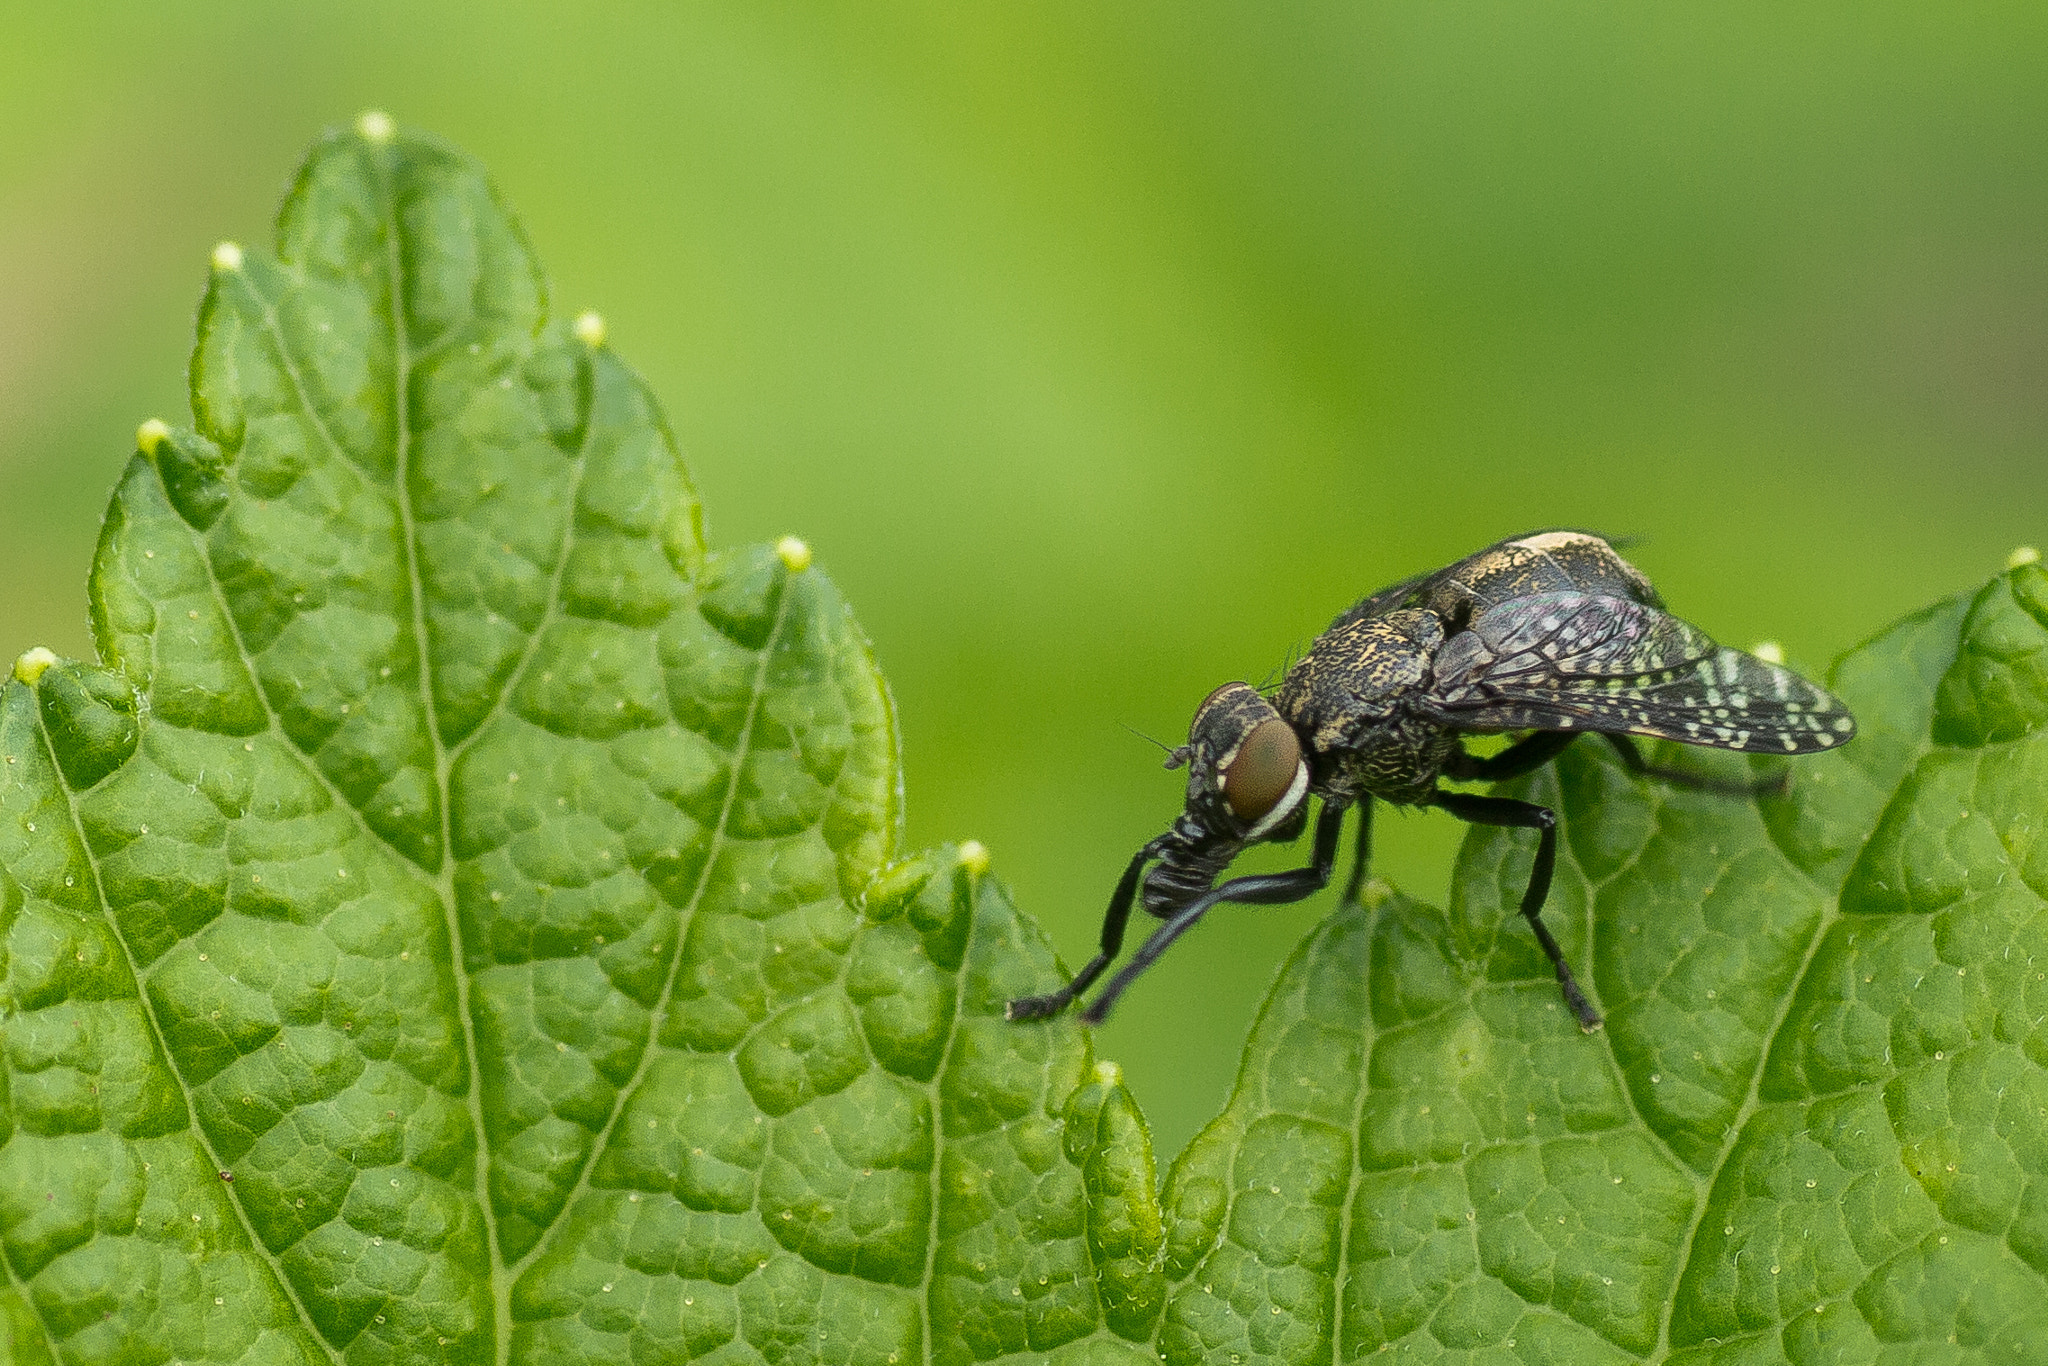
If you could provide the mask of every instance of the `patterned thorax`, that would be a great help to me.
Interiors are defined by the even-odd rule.
[[[1433,611],[1405,608],[1362,619],[1341,618],[1286,676],[1277,702],[1281,712],[1301,735],[1312,756],[1317,791],[1346,800],[1370,791],[1396,801],[1410,800],[1409,789],[1424,790],[1433,782],[1447,743],[1444,726],[1428,718],[1424,701],[1431,684],[1431,662],[1446,638],[1441,618]]]

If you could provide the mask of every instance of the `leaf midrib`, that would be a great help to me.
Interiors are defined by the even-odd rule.
[[[1742,1098],[1710,1163],[1699,1169],[1681,1159],[1658,1128],[1642,1110],[1613,1046],[1604,1049],[1622,1093],[1642,1130],[1649,1135],[1694,1185],[1693,1211],[1681,1241],[1685,1253],[1678,1259],[1660,1308],[1657,1341],[1646,1360],[1665,1361],[1672,1351],[1670,1334],[1682,1284],[1695,1259],[1697,1240],[1716,1188],[1751,1119],[1761,1107],[1761,1084],[1786,1024],[1800,998],[1814,960],[1834,925],[1843,918],[1840,887],[1829,888],[1782,846],[1770,822],[1764,819],[1760,802],[1752,796],[1748,803],[1756,811],[1766,846],[1818,895],[1822,905],[1813,930],[1770,1023],[1761,1035],[1756,1060]],[[1619,867],[1597,882],[1588,878],[1587,916],[1589,933],[1596,927],[1598,894],[1636,865],[1654,837],[1656,823],[1669,805],[1669,793],[1638,778],[1638,784],[1653,791],[1652,832]],[[1924,741],[1902,771],[1908,773],[1926,749]],[[1586,877],[1574,851],[1569,852],[1575,868]]]
[[[494,1360],[504,1366],[512,1359],[511,1293],[520,1276],[546,1252],[581,1195],[621,1115],[648,1072],[680,969],[685,929],[704,892],[723,843],[766,685],[766,674],[787,619],[792,595],[785,586],[767,639],[761,648],[740,737],[734,748],[726,792],[696,888],[678,912],[677,937],[663,991],[649,1017],[648,1040],[632,1078],[619,1089],[610,1118],[595,1138],[576,1181],[553,1220],[519,1261],[505,1264],[488,1186],[491,1152],[482,1108],[480,1056],[477,1049],[463,939],[453,887],[455,865],[450,790],[453,764],[501,709],[536,653],[547,623],[559,615],[560,587],[574,538],[573,518],[565,530],[552,575],[546,608],[478,726],[451,750],[444,742],[434,696],[416,523],[409,480],[412,446],[407,398],[413,354],[402,306],[403,245],[386,168],[379,160],[375,168],[385,242],[386,289],[393,341],[393,400],[395,419],[394,501],[398,510],[423,712],[433,749],[441,830],[439,866],[426,872],[443,911],[469,1083],[466,1098],[475,1135],[474,1196],[484,1223],[490,1262],[487,1276],[494,1321]],[[204,539],[189,528],[237,653],[270,722],[269,729],[304,760],[304,766],[337,804],[349,811],[358,830],[413,868],[421,866],[370,826],[362,810],[335,787],[315,758],[286,734],[218,581]],[[355,466],[311,400],[292,347],[277,318],[275,307],[253,280],[237,272],[254,299],[299,404],[333,457]],[[328,1345],[275,1258],[269,1258],[308,1332]],[[595,424],[586,422],[574,484],[580,490]]]
[[[408,397],[412,350],[402,304],[403,247],[386,165],[373,152],[369,157],[378,194],[385,248],[386,295],[393,342],[392,379],[395,429],[393,495],[399,516],[422,710],[434,756],[440,828],[440,865],[426,874],[443,911],[468,1081],[466,1099],[475,1138],[473,1194],[484,1222],[497,1361],[509,1362],[509,1292],[488,1185],[490,1151],[481,1106],[481,1071],[470,1004],[462,933],[455,907],[449,799],[451,756],[444,744],[432,695],[432,672],[410,486],[411,431]],[[371,826],[361,808],[336,787],[316,758],[286,732],[219,581],[204,537],[187,527],[251,688],[261,700],[272,733],[304,759],[304,768],[353,819],[357,830],[411,868],[421,865]],[[274,303],[246,272],[238,269],[232,276],[251,293],[298,403],[333,457],[360,471],[311,399],[293,348],[278,320]],[[288,1277],[247,1224],[238,1196],[229,1195],[254,1245],[269,1259],[309,1334],[331,1349]],[[530,637],[521,668],[557,604],[552,589],[548,610]],[[186,1087],[175,1059],[163,1048],[183,1091]],[[194,1117],[194,1131],[213,1154]],[[161,1048],[164,1040],[151,1015]]]
[[[467,1074],[466,1101],[474,1136],[473,1193],[483,1223],[496,1362],[509,1362],[509,1280],[504,1275],[496,1212],[489,1196],[490,1150],[482,1103],[482,1074],[472,1010],[466,952],[453,881],[452,817],[450,807],[450,759],[434,702],[432,653],[429,647],[424,587],[419,568],[418,533],[410,483],[412,444],[409,401],[412,345],[403,302],[404,246],[386,156],[372,143],[365,153],[378,194],[392,344],[392,400],[394,427],[393,496],[399,515],[422,716],[432,749],[439,828],[438,866],[431,871],[435,894],[441,905],[449,948],[449,965]],[[546,626],[545,615],[534,634]],[[404,855],[387,841],[394,854]]]
[[[1840,918],[1839,889],[1829,890],[1778,844],[1755,796],[1744,800],[1756,812],[1766,847],[1818,894],[1824,906],[1772,1021],[1760,1036],[1757,1058],[1743,1096],[1711,1162],[1702,1170],[1680,1157],[1664,1133],[1643,1110],[1614,1047],[1612,1034],[1603,1030],[1602,1050],[1619,1092],[1639,1128],[1693,1185],[1692,1212],[1680,1244],[1686,1251],[1677,1259],[1659,1310],[1657,1341],[1643,1360],[1667,1360],[1671,1350],[1669,1335],[1681,1284],[1693,1261],[1694,1246],[1717,1184],[1748,1123],[1760,1105],[1761,1080],[1812,963],[1832,925]],[[1598,930],[1598,895],[1635,867],[1657,836],[1664,812],[1670,808],[1670,790],[1650,780],[1636,777],[1635,786],[1651,795],[1650,832],[1620,864],[1599,880],[1590,878],[1567,839],[1564,851],[1587,889],[1585,898],[1586,942],[1590,947]],[[1624,1351],[1629,1350],[1591,1325],[1582,1325]],[[1726,863],[1715,877],[1726,875]]]
[[[559,615],[560,588],[574,538],[573,516],[566,527],[552,574],[546,607],[488,710],[464,740],[451,749],[444,742],[433,697],[433,676],[410,478],[412,444],[407,397],[413,353],[402,307],[403,245],[386,168],[379,159],[375,166],[385,244],[386,293],[393,340],[393,402],[395,418],[394,501],[398,509],[422,706],[433,751],[440,823],[440,865],[426,872],[443,911],[469,1083],[467,1101],[475,1136],[474,1189],[489,1251],[488,1284],[494,1320],[494,1361],[509,1366],[512,1343],[511,1293],[520,1276],[550,1248],[565,1219],[583,1194],[618,1120],[649,1069],[681,966],[684,931],[704,892],[723,843],[766,685],[766,673],[786,622],[792,594],[784,587],[768,637],[761,647],[740,736],[734,748],[726,792],[696,888],[678,912],[677,937],[663,991],[649,1017],[648,1040],[633,1076],[619,1089],[610,1118],[595,1138],[576,1181],[554,1218],[523,1257],[509,1265],[504,1261],[488,1185],[491,1153],[482,1107],[480,1056],[477,1049],[463,939],[453,887],[455,865],[450,787],[453,764],[496,716],[534,658],[547,624]],[[205,540],[189,528],[238,656],[269,720],[269,730],[304,759],[304,766],[337,804],[350,812],[357,829],[411,867],[421,866],[369,825],[363,811],[333,784],[315,758],[285,732],[217,578]],[[301,407],[333,457],[356,467],[311,400],[295,354],[268,296],[240,271]],[[308,1332],[333,1354],[282,1268],[250,1231],[238,1201],[231,1196],[251,1241],[270,1261]],[[580,490],[595,422],[586,422],[573,485]]]

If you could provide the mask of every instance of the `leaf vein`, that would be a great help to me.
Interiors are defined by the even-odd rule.
[[[1746,1096],[1729,1125],[1721,1147],[1706,1172],[1698,1174],[1702,1184],[1691,1221],[1681,1241],[1685,1253],[1678,1262],[1671,1293],[1662,1298],[1656,1351],[1660,1358],[1669,1356],[1671,1323],[1679,1298],[1677,1291],[1693,1261],[1697,1243],[1714,1190],[1747,1125],[1762,1105],[1760,1097],[1762,1078],[1785,1025],[1800,997],[1802,988],[1830,928],[1843,916],[1837,905],[1824,906],[1805,951],[1771,1023],[1764,1033]]]
[[[136,1000],[157,1050],[177,1087],[191,1134],[214,1172],[227,1169],[200,1122],[190,1086],[170,1048],[134,952],[108,902],[99,863],[87,841],[74,796],[62,773],[54,744],[39,706],[36,710],[36,732],[45,752],[56,789],[62,792],[73,838],[87,867],[95,899],[115,941],[120,944],[132,980],[136,983]],[[316,1325],[297,1289],[276,1255],[258,1237],[243,1202],[243,1196],[232,1184],[224,1183],[224,1196],[249,1247],[265,1262],[307,1334],[337,1366],[341,1360]]]
[[[760,648],[746,712],[735,746],[719,815],[711,830],[711,843],[688,901],[678,909],[675,939],[662,992],[648,1015],[646,1038],[633,1074],[617,1091],[609,1118],[595,1136],[576,1180],[553,1220],[520,1260],[505,1270],[507,1289],[552,1248],[572,1210],[589,1189],[590,1178],[623,1114],[642,1085],[658,1049],[660,1029],[665,1022],[683,960],[688,930],[728,838],[727,831],[747,758],[751,753],[756,719],[767,687],[768,666],[785,628],[793,586],[785,582],[770,631]],[[755,1204],[758,1210],[758,1183]]]
[[[50,1325],[41,1305],[26,1283],[20,1279],[11,1257],[0,1255],[0,1267],[4,1267],[8,1286],[29,1309],[33,1315],[50,1361],[57,1361],[63,1359],[58,1347],[59,1339],[53,1335]]]
[[[1346,1194],[1340,1211],[1337,1250],[1337,1273],[1333,1280],[1333,1306],[1330,1343],[1332,1366],[1343,1366],[1342,1350],[1347,1284],[1352,1271],[1349,1260],[1352,1215],[1365,1169],[1363,1158],[1363,1125],[1367,1102],[1371,1092],[1369,1066],[1358,1079],[1351,1123],[1348,1134],[1351,1162]],[[1370,908],[1364,933],[1365,943],[1372,943],[1376,934],[1384,905],[1384,900]],[[1370,1012],[1361,1023],[1361,1029],[1372,1029]],[[1474,1265],[1479,1265],[1475,1232]],[[1371,817],[1369,808],[1364,818]]]
[[[931,1302],[942,1223],[943,1167],[945,1148],[945,1118],[943,1085],[957,1040],[966,991],[966,983],[979,930],[978,895],[970,872],[967,911],[969,921],[961,952],[960,964],[955,973],[955,998],[939,1063],[926,1087],[931,1100],[933,1129],[926,1262],[917,1288],[924,1366],[932,1366],[936,1359]],[[1098,1281],[1096,1294],[1099,1330],[1103,1316]]]

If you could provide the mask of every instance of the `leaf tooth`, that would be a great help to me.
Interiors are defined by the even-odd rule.
[[[804,571],[811,565],[812,553],[806,542],[794,535],[785,535],[776,544],[776,553],[791,573],[798,573]]]
[[[57,655],[47,647],[37,646],[22,653],[15,662],[13,670],[14,676],[22,684],[34,686],[50,666],[57,662]]]

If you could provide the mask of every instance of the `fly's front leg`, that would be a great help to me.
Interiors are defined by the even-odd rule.
[[[1601,1025],[1601,1017],[1587,1001],[1552,934],[1539,918],[1553,877],[1556,851],[1556,814],[1548,808],[1516,799],[1439,791],[1431,799],[1434,804],[1470,823],[1501,827],[1533,829],[1539,831],[1539,843],[1531,875],[1520,906],[1521,914],[1527,919],[1539,943],[1554,966],[1563,995],[1584,1030],[1591,1032]]]
[[[1653,765],[1644,759],[1633,737],[1627,735],[1605,734],[1606,738],[1632,773],[1665,781],[1680,787],[1735,796],[1781,795],[1789,786],[1790,770],[1786,769],[1768,778],[1752,781],[1720,779]]]
[[[1325,803],[1319,815],[1311,866],[1286,872],[1237,878],[1216,887],[1174,913],[1148,940],[1094,1001],[1082,1012],[1083,1021],[1099,1025],[1134,979],[1161,956],[1170,945],[1214,906],[1225,901],[1258,904],[1283,904],[1302,900],[1327,886],[1333,873],[1345,807]]]
[[[1143,865],[1158,851],[1149,842],[1133,858],[1115,888],[1106,911],[1101,933],[1100,952],[1065,986],[1048,994],[1011,1000],[1005,1007],[1005,1018],[1016,1021],[1046,1018],[1063,1010],[1095,981],[1120,951]]]

